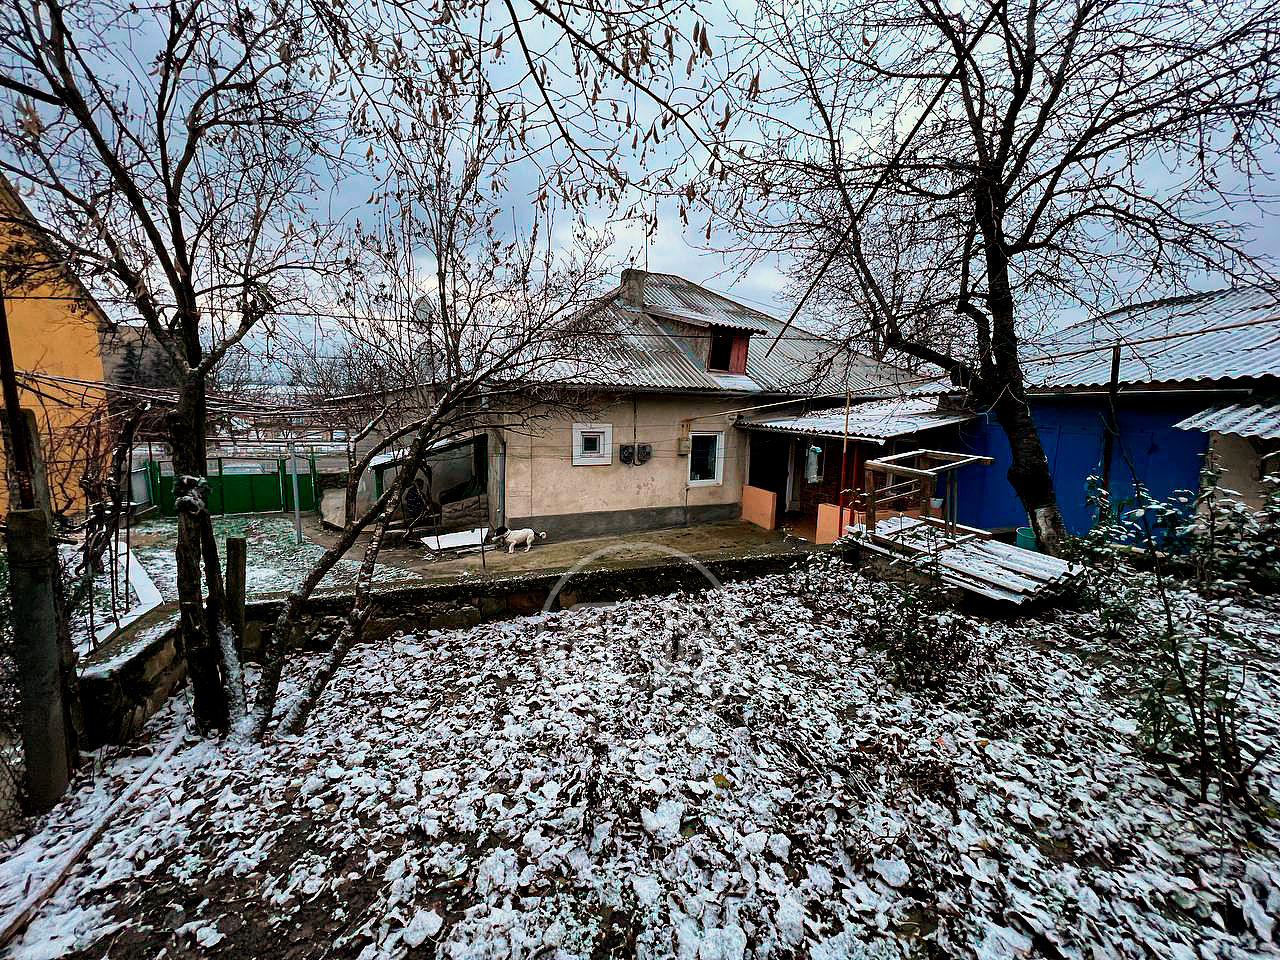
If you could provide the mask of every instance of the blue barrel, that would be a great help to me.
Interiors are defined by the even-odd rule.
[[[1017,528],[1016,533],[1016,546],[1027,550],[1036,551],[1037,547],[1036,538],[1032,527],[1022,526]]]

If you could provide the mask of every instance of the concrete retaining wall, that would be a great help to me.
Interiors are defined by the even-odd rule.
[[[607,602],[680,591],[699,591],[712,585],[706,573],[721,581],[747,580],[784,571],[815,551],[797,550],[706,561],[702,569],[684,560],[616,566],[567,574],[555,572],[452,583],[423,584],[384,590],[375,594],[365,642],[380,643],[399,634],[462,627],[566,608],[585,602]],[[170,609],[161,609],[146,617],[85,660],[79,685],[84,706],[86,747],[125,742],[139,733],[144,722],[178,689],[185,677],[185,664],[177,645],[176,619]],[[304,608],[302,633],[307,650],[326,649],[341,628],[350,603],[349,592],[314,595]],[[245,655],[252,660],[283,606],[283,598],[250,603],[246,610]],[[853,552],[841,551],[850,560]]]

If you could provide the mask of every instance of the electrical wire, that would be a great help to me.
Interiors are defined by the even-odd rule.
[[[1023,364],[1035,364],[1071,359],[1112,350],[1116,344],[1130,347],[1188,339],[1214,333],[1259,326],[1280,324],[1280,318],[1267,317],[1154,336],[1127,339],[1054,353],[1033,355],[1024,359]],[[229,395],[210,392],[207,396],[211,412],[236,414],[250,420],[256,414],[263,418],[284,415],[324,414],[331,417],[335,413],[332,405],[312,406],[266,405],[259,401],[239,400]],[[53,384],[70,385],[109,393],[138,395],[161,402],[175,402],[179,392],[174,389],[119,384],[108,381],[71,378],[24,370],[17,372],[20,377]],[[744,407],[705,416],[718,416],[722,413],[751,411],[815,400],[842,397],[844,389],[834,392],[809,394],[791,399]],[[890,389],[941,383],[943,374],[908,378],[884,385],[878,389]],[[566,382],[564,386],[603,390],[610,389],[609,385]]]

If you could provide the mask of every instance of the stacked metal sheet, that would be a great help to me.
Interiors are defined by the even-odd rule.
[[[935,564],[943,584],[988,598],[1016,605],[1061,594],[1080,582],[1087,572],[1083,566],[990,539],[962,527],[953,533],[921,520],[908,517],[891,517],[877,523],[874,533],[863,537],[862,545],[872,552],[929,569]]]

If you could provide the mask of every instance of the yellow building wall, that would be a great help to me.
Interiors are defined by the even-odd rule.
[[[0,184],[0,261],[10,267],[19,256],[33,263],[34,279],[14,287],[12,272],[6,269],[5,306],[16,370],[98,382],[104,378],[98,330],[104,315],[75,278],[34,258],[32,238],[15,220],[21,220],[24,209],[11,191]],[[84,471],[86,438],[84,429],[91,410],[104,398],[100,391],[92,391],[86,399],[82,390],[41,383],[38,393],[20,388],[21,404],[35,411],[55,511],[79,510],[84,504],[78,482]],[[9,496],[7,464],[0,447],[0,459],[6,479],[0,492],[0,510],[8,511]]]
[[[734,426],[731,411],[750,405],[750,399],[635,394],[551,418],[532,436],[506,431],[505,514],[509,526],[521,525],[524,521],[559,523],[561,530],[548,530],[548,536],[607,534],[614,530],[641,529],[682,523],[686,506],[691,520],[738,517],[746,466],[747,434]],[[725,445],[721,483],[713,486],[688,486],[689,456],[678,452],[682,421],[688,418],[692,432],[722,432]],[[607,465],[574,465],[572,455],[574,422],[605,423],[612,425],[612,462]],[[620,462],[617,448],[628,443],[649,443],[653,449],[652,458],[642,466],[629,466]]]

